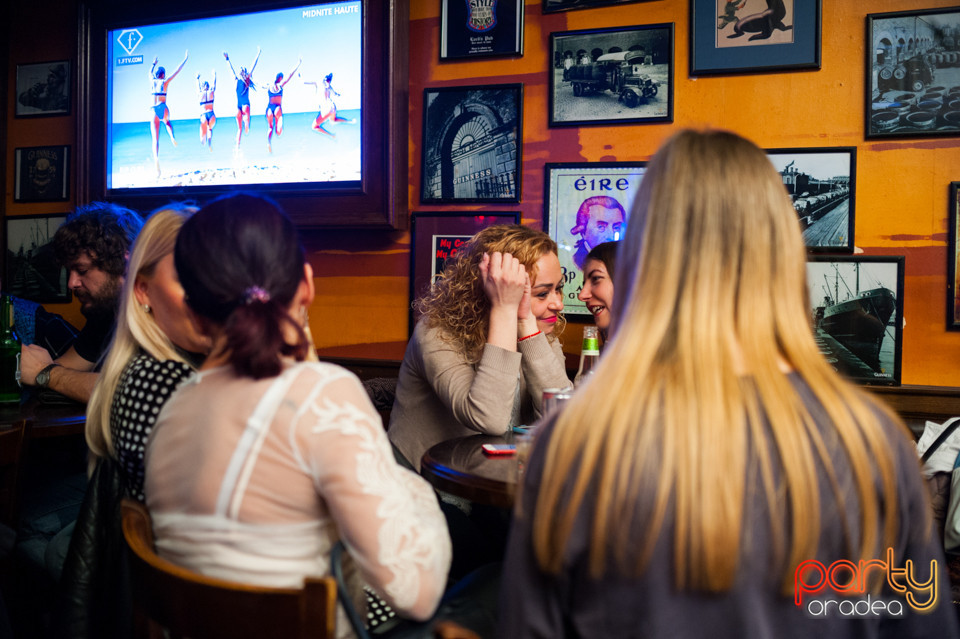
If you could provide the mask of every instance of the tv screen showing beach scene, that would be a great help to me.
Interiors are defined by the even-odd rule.
[[[361,137],[362,1],[356,0],[173,22],[127,26],[107,31],[106,179],[107,193],[118,194],[173,188],[180,190],[215,190],[239,186],[276,185],[292,188],[359,188],[362,171]]]

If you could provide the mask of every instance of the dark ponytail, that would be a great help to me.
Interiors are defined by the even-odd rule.
[[[287,312],[303,276],[304,254],[292,223],[274,202],[259,196],[247,194],[236,194],[217,199],[204,207],[185,224],[178,237],[175,253],[175,264],[190,308],[201,317],[223,327],[230,355],[229,360],[238,375],[258,379],[275,376],[282,370],[281,356],[290,356],[299,361],[306,357],[309,346],[303,329]],[[288,335],[296,336],[292,343],[287,340]]]

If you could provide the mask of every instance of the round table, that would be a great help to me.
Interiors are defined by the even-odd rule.
[[[515,496],[518,463],[516,454],[507,456],[489,456],[480,449],[483,444],[496,444],[513,443],[511,438],[486,435],[472,435],[442,442],[433,446],[424,453],[421,462],[421,474],[437,489],[477,503],[506,508],[512,508]]]

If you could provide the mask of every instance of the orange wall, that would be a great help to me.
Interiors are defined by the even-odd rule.
[[[688,126],[715,126],[735,130],[764,147],[857,146],[856,245],[867,254],[902,254],[906,256],[905,317],[902,381],[906,384],[960,386],[960,333],[946,332],[946,227],[948,182],[960,179],[960,137],[864,141],[864,40],[866,7],[875,12],[955,6],[957,0],[875,0],[871,3],[823,1],[822,70],[689,79],[689,0],[654,0],[629,5],[542,15],[540,0],[526,0],[525,54],[521,57],[450,63],[439,63],[439,0],[410,0],[409,210],[521,210],[524,224],[540,227],[543,208],[543,166],[546,161],[646,160],[673,131]],[[632,125],[550,129],[547,125],[550,32],[656,23],[675,22],[674,123],[669,125]],[[524,83],[522,200],[519,205],[437,207],[419,205],[422,104],[423,87],[497,83]],[[304,237],[316,273],[318,297],[310,312],[311,328],[322,355],[400,359],[407,335],[409,236],[407,232],[363,233],[324,231]],[[74,144],[75,116],[37,120],[14,120],[12,88],[16,63],[36,62],[36,39],[44,40],[43,60],[75,58],[76,41],[73,11],[52,0],[36,0],[16,5],[11,36],[5,212],[13,215],[67,211],[72,204],[12,204],[13,147],[49,144]],[[567,340],[570,350],[578,349],[579,332],[576,325]],[[80,321],[75,306],[54,309]],[[51,16],[61,16],[66,24],[57,25]]]

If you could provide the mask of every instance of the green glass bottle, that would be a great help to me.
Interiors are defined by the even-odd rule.
[[[21,344],[16,334],[14,326],[14,308],[11,298],[6,294],[0,300],[0,404],[19,403],[21,398],[21,387],[20,380],[21,376],[20,365]]]

